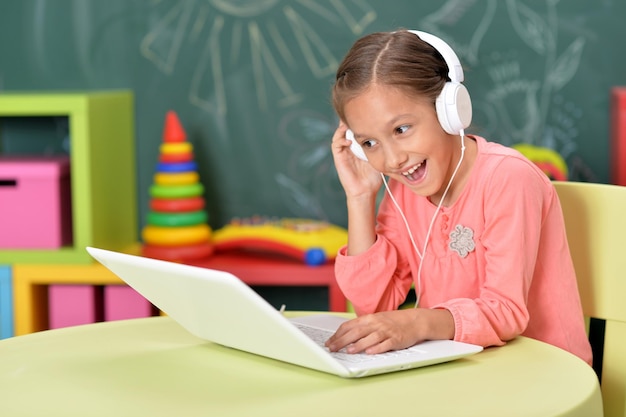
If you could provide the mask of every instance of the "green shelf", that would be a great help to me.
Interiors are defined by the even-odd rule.
[[[133,92],[121,90],[111,91],[63,92],[4,92],[0,94],[0,124],[3,117],[67,117],[69,126],[73,240],[71,246],[47,250],[6,250],[0,249],[0,264],[35,263],[90,263],[94,261],[85,250],[86,245],[116,250],[122,250],[138,242],[134,125]]]

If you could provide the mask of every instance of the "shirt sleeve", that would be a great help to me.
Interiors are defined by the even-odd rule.
[[[357,315],[362,315],[376,312],[396,309],[404,302],[413,282],[411,270],[404,248],[399,248],[393,243],[393,239],[397,239],[401,229],[395,223],[395,215],[384,215],[391,209],[386,195],[379,209],[377,231],[377,240],[366,252],[352,256],[346,256],[346,246],[340,250],[335,260],[335,273],[338,284],[344,295],[352,304]],[[380,230],[382,217],[387,221],[384,234]]]

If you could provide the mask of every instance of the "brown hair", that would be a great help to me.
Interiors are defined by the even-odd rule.
[[[404,30],[393,32],[380,32],[369,34],[357,40],[348,52],[339,66],[336,75],[336,81],[332,90],[333,105],[341,120],[345,120],[344,107],[347,102],[364,92],[373,84],[384,85],[401,88],[411,95],[431,100],[434,105],[436,99],[448,78],[448,68],[443,58],[435,48],[420,39],[414,34]]]

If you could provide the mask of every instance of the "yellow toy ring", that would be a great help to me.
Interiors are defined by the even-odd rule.
[[[191,153],[193,149],[192,143],[186,142],[178,142],[174,143],[170,142],[161,144],[159,149],[162,154],[172,154]]]
[[[159,185],[184,185],[197,183],[199,181],[199,177],[198,173],[194,171],[189,172],[173,173],[156,173],[154,176],[154,182]]]
[[[162,227],[149,225],[143,228],[142,237],[145,243],[156,245],[170,246],[174,246],[192,244],[210,240],[211,234],[211,230],[209,226],[205,224],[185,227]]]

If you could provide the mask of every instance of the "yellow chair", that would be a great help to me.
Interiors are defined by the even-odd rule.
[[[594,352],[594,367],[596,358],[602,360],[600,371],[605,416],[615,416],[626,417],[626,244],[626,187],[613,185],[554,181],[555,186],[562,205],[569,244],[575,268],[585,317],[604,320],[604,348],[600,355]]]

